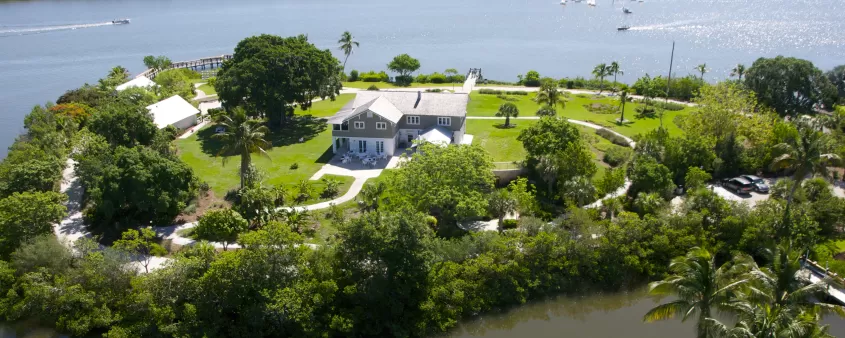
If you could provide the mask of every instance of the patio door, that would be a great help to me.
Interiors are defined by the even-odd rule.
[[[367,141],[365,140],[358,140],[358,152],[361,153],[366,153],[367,151]]]
[[[377,154],[381,154],[384,153],[384,141],[375,141],[376,151]]]

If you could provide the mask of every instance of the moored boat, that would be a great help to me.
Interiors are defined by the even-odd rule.
[[[112,20],[112,23],[115,24],[129,24],[130,22],[130,20],[128,19],[115,19],[117,20]]]

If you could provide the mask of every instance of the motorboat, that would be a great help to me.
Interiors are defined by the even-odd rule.
[[[130,20],[128,19],[117,19],[115,20],[111,20],[112,24],[129,24],[130,22]]]
[[[560,3],[562,5],[566,5],[567,1],[568,0],[561,0]]]
[[[588,0],[587,3],[588,6],[596,6],[596,1],[594,0]]]
[[[622,8],[623,13],[628,14],[632,14],[632,11],[625,7]]]
[[[617,30],[620,31],[626,31],[630,29],[630,26],[626,25],[625,25],[618,27]]]

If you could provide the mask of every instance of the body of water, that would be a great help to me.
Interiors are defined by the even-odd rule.
[[[667,74],[672,40],[677,42],[675,68],[677,75],[693,74],[695,65],[706,63],[711,70],[707,79],[725,78],[736,63],[750,64],[756,57],[783,54],[809,59],[825,70],[845,62],[845,2],[838,0],[647,0],[643,2],[600,0],[595,8],[583,2],[561,6],[558,0],[439,0],[419,1],[397,0],[249,0],[235,1],[213,0],[82,0],[0,2],[0,158],[22,128],[22,118],[35,105],[53,101],[64,91],[98,79],[112,67],[120,64],[136,74],[144,69],[141,61],[144,55],[166,55],[175,61],[230,53],[238,41],[252,35],[264,33],[283,35],[307,34],[318,47],[332,48],[338,57],[336,42],[343,30],[350,30],[362,45],[349,60],[347,69],[382,70],[392,57],[405,52],[421,60],[421,71],[428,73],[454,67],[462,71],[481,67],[486,78],[515,81],[516,75],[534,69],[547,76],[588,76],[594,64],[618,60],[624,69],[623,81],[632,81],[646,73]],[[111,19],[131,18],[130,25],[111,25]],[[619,25],[631,25],[629,32],[616,32]],[[622,14],[623,4],[632,10],[634,14]]]

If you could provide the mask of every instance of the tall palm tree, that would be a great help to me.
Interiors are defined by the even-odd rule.
[[[386,190],[386,184],[381,181],[374,183],[367,183],[363,188],[361,192],[358,197],[358,203],[360,208],[364,211],[378,211],[380,203],[381,197]]]
[[[245,178],[251,163],[251,157],[253,153],[257,153],[270,159],[266,151],[271,145],[265,138],[269,131],[267,127],[263,125],[263,120],[249,118],[242,108],[235,108],[231,113],[220,116],[218,124],[225,128],[222,133],[213,135],[212,137],[221,141],[223,146],[218,154],[225,156],[240,155],[241,159],[240,172],[240,186],[243,190],[245,183]],[[224,166],[227,161],[228,157],[223,157]]]
[[[644,321],[649,322],[668,319],[679,316],[685,321],[691,316],[698,314],[697,332],[698,337],[703,338],[707,337],[707,318],[711,318],[711,310],[724,308],[738,301],[735,297],[734,291],[749,281],[747,278],[735,279],[740,276],[753,260],[745,256],[738,256],[733,265],[727,264],[717,268],[715,264],[715,258],[707,250],[697,247],[692,249],[684,256],[675,258],[671,262],[669,268],[671,275],[662,281],[654,282],[650,284],[649,292],[654,295],[663,296],[672,295],[678,298],[674,301],[659,305],[648,312],[644,317]]]
[[[609,72],[609,73],[613,74],[614,78],[613,84],[614,92],[616,87],[617,75],[624,75],[624,71],[622,71],[618,62],[617,61],[613,61],[608,68]]]
[[[517,107],[514,103],[510,102],[506,102],[500,106],[495,116],[500,117],[505,117],[506,121],[503,127],[510,127],[510,117],[518,117],[519,111]]]
[[[695,68],[701,75],[700,74],[700,78],[703,82],[704,73],[705,74],[708,70],[706,66],[706,63],[696,66]]]
[[[620,93],[620,106],[621,116],[619,120],[620,125],[621,124],[625,122],[624,115],[625,108],[628,98],[628,94],[627,89],[623,89]]]
[[[595,66],[592,72],[592,74],[596,77],[600,79],[600,90],[599,95],[603,90],[603,84],[604,78],[610,74],[608,65],[606,63],[602,63]]]
[[[340,39],[338,40],[339,48],[345,55],[345,57],[342,70],[343,68],[345,71],[345,65],[349,57],[353,52],[355,48],[359,47],[359,42],[355,41],[353,36],[349,31],[345,31],[342,35]]]
[[[830,174],[828,166],[840,165],[841,161],[840,157],[833,153],[827,153],[829,143],[826,135],[815,126],[800,120],[796,125],[798,136],[794,138],[788,138],[786,142],[775,145],[774,149],[782,154],[773,160],[771,166],[773,170],[784,169],[793,171],[793,185],[787,198],[786,211],[788,212],[796,190],[808,176],[812,177],[816,175],[828,178]]]
[[[539,104],[555,109],[559,105],[563,108],[565,108],[566,101],[562,92],[558,90],[558,83],[551,79],[544,79],[542,82],[540,87],[534,100]]]
[[[737,64],[732,70],[730,75],[733,76],[737,76],[739,81],[741,81],[746,71],[746,67],[742,64]]]

